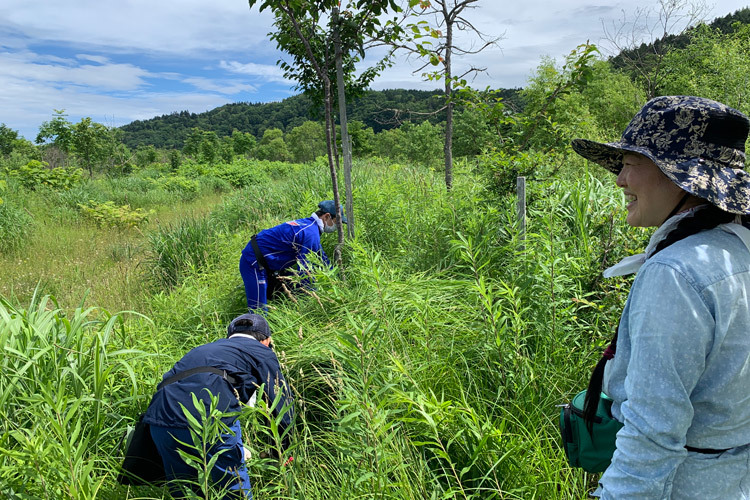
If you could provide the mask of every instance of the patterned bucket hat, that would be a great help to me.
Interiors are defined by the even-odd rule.
[[[583,139],[572,140],[572,147],[577,153],[616,174],[620,173],[622,155],[629,152],[641,154],[653,161],[667,177],[684,190],[709,202],[728,212],[740,214],[750,214],[750,174],[744,171],[745,163],[745,144],[750,126],[750,122],[744,114],[723,104],[709,99],[689,96],[665,96],[655,98],[646,103],[626,128],[618,142],[600,143]]]

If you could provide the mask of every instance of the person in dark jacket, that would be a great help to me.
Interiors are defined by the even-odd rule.
[[[321,234],[335,232],[337,213],[333,200],[326,200],[319,203],[318,210],[309,217],[286,222],[260,232],[253,236],[242,252],[239,265],[239,269],[243,280],[249,310],[267,310],[267,297],[276,287],[275,279],[277,275],[298,266],[298,271],[303,271],[309,266],[308,257],[310,253],[317,253],[326,265],[331,265],[321,245]],[[348,222],[341,206],[342,223]]]
[[[242,443],[240,423],[236,416],[242,405],[255,399],[257,388],[263,385],[264,396],[270,405],[280,393],[280,400],[274,410],[276,416],[283,411],[279,431],[281,435],[292,422],[292,398],[281,371],[278,358],[270,347],[271,331],[264,317],[254,314],[243,314],[228,324],[228,337],[196,347],[183,356],[164,376],[144,416],[144,422],[149,424],[152,437],[162,459],[172,495],[176,498],[183,498],[179,480],[197,480],[197,471],[181,459],[178,449],[195,456],[195,451],[177,442],[194,443],[183,407],[200,422],[209,412],[212,396],[218,399],[218,410],[236,415],[221,418],[230,430],[221,435],[219,442],[211,444],[207,459],[218,453],[218,458],[211,471],[212,482],[219,487],[227,488],[230,492],[226,498],[252,499],[249,479],[245,463],[245,450]],[[193,395],[204,404],[205,410],[194,408]]]

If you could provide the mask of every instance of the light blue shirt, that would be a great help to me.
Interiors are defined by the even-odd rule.
[[[750,445],[750,413],[750,252],[736,235],[719,227],[686,238],[647,258],[634,281],[621,318],[616,356],[606,364],[603,389],[613,399],[612,414],[624,424],[617,436],[616,449],[611,465],[601,477],[599,493],[602,499],[750,499]],[[687,453],[685,445],[698,448],[733,449],[720,454]]]

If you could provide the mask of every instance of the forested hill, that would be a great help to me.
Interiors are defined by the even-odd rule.
[[[233,130],[252,133],[259,139],[266,128],[277,128],[286,132],[308,120],[322,120],[322,110],[312,106],[311,100],[301,93],[278,102],[264,103],[238,103],[228,104],[203,113],[176,112],[146,120],[138,120],[122,127],[124,143],[131,148],[150,144],[160,148],[181,148],[189,130],[195,127],[215,132],[220,136],[232,135]],[[440,90],[429,91],[402,89],[367,91],[363,96],[353,100],[347,106],[348,119],[361,121],[376,132],[397,126],[407,119],[439,121],[445,119],[439,113],[430,117],[429,113],[437,111],[443,104]],[[506,103],[516,108],[520,107],[519,88],[500,91]]]
[[[682,49],[688,45],[697,28],[692,28],[678,35],[667,35],[648,44],[642,44],[637,47],[626,49],[609,59],[614,68],[623,70],[636,80],[640,73],[649,72],[654,65],[658,64],[655,54],[665,53],[669,49]],[[750,24],[750,7],[745,7],[725,16],[716,18],[707,25],[720,33],[726,34],[734,32],[740,26]],[[633,69],[632,61],[637,61],[641,65],[640,72]]]

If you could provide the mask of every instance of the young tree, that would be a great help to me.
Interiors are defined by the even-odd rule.
[[[349,147],[345,110],[346,88],[353,88],[355,83],[362,88],[366,87],[375,75],[387,65],[387,59],[366,71],[354,83],[353,78],[356,62],[364,57],[366,38],[390,39],[400,33],[400,28],[392,24],[382,26],[379,17],[390,8],[400,10],[394,0],[350,0],[343,8],[338,0],[313,0],[304,2],[289,0],[248,0],[251,8],[258,3],[261,11],[268,8],[274,12],[277,31],[271,35],[280,49],[292,56],[292,63],[280,62],[286,77],[297,81],[299,88],[323,101],[325,113],[326,144],[333,187],[333,196],[336,206],[340,206],[336,166],[337,158],[334,145],[335,133],[332,91],[336,80],[338,87],[339,109],[344,147]],[[349,234],[354,235],[354,216],[352,208],[350,179],[347,174],[347,213]],[[334,253],[335,260],[340,264],[340,247],[343,242],[343,230],[341,224],[341,217],[337,217],[339,242]],[[346,163],[346,173],[350,172],[350,163]]]
[[[18,132],[8,127],[3,123],[0,126],[0,155],[8,155],[12,152],[14,144],[18,139]]]
[[[432,19],[434,27],[424,20],[410,26],[412,35],[411,39],[397,45],[397,47],[426,58],[426,62],[414,72],[423,71],[428,65],[439,66],[438,70],[424,75],[431,80],[443,79],[446,117],[444,148],[445,181],[447,190],[451,189],[453,181],[453,164],[452,153],[453,131],[453,89],[458,86],[467,87],[466,79],[487,69],[474,66],[463,67],[460,75],[454,75],[453,56],[463,57],[478,53],[496,44],[502,37],[490,37],[477,29],[466,17],[467,10],[476,9],[478,0],[420,0],[416,2],[410,2],[412,11],[415,15]],[[457,31],[469,33],[479,40],[479,44],[467,46],[457,45],[454,37]],[[436,40],[436,45],[429,41],[421,41],[425,38]]]
[[[325,136],[324,128],[320,123],[312,121],[306,121],[301,125],[294,128],[287,133],[286,141],[291,151],[291,154],[295,162],[304,163],[313,161],[316,157],[324,155],[326,151]]]
[[[103,161],[108,149],[109,133],[107,127],[99,123],[93,122],[90,117],[86,117],[72,127],[72,132],[71,143],[76,156],[81,160],[88,170],[91,178],[93,175],[93,169],[94,163]]]
[[[55,115],[52,120],[43,122],[41,125],[35,141],[38,144],[48,143],[57,151],[62,158],[61,164],[65,165],[65,156],[71,152],[72,144],[72,125],[66,118],[65,110],[54,110]],[[54,165],[56,161],[51,161],[50,164]]]
[[[252,153],[256,146],[256,137],[247,132],[241,132],[235,129],[232,134],[232,145],[234,150],[234,154],[241,156],[253,154]]]
[[[611,59],[615,67],[624,69],[643,85],[649,100],[658,95],[667,73],[664,59],[680,35],[686,34],[690,28],[701,21],[709,9],[704,0],[659,0],[657,9],[649,7],[639,8],[629,17],[624,11],[622,17],[618,22],[613,21],[609,27],[602,21],[606,44],[611,52],[617,55]]]

